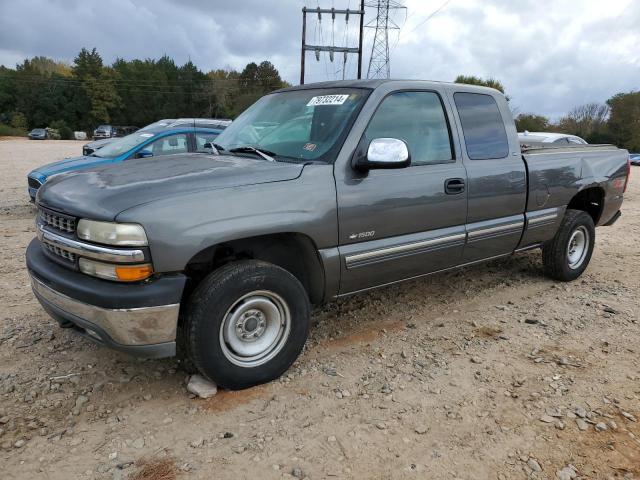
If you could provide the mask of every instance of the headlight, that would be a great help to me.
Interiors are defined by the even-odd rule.
[[[92,220],[82,219],[78,222],[77,229],[77,236],[81,239],[97,243],[119,246],[147,246],[148,242],[144,229],[141,225],[135,224],[120,223],[93,221]]]
[[[80,272],[96,277],[111,280],[125,282],[130,282],[143,280],[152,275],[153,271],[151,264],[127,265],[102,263],[84,258],[79,258],[79,266]]]

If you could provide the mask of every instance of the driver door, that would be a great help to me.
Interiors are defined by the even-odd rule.
[[[341,260],[341,295],[421,275],[461,264],[466,235],[465,230],[467,203],[465,169],[460,158],[456,158],[453,137],[448,119],[447,110],[440,94],[434,91],[397,91],[389,94],[381,102],[366,129],[361,144],[366,148],[371,139],[385,137],[402,139],[406,142],[411,158],[411,167],[391,170],[372,170],[362,173],[348,167],[336,179],[338,194],[339,248]]]

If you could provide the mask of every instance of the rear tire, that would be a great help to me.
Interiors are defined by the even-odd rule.
[[[561,281],[572,281],[579,277],[585,270],[590,262],[595,242],[595,228],[593,220],[590,215],[583,211],[579,210],[568,209],[554,238],[543,245],[543,261],[545,273],[552,278]]]
[[[310,307],[307,292],[299,281],[289,272],[275,265],[255,260],[245,260],[228,264],[208,275],[195,290],[190,299],[187,312],[187,335],[189,355],[194,365],[202,374],[222,387],[234,390],[246,388],[273,380],[282,375],[298,357],[306,341],[309,327]]]

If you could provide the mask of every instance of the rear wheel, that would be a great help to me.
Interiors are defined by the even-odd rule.
[[[191,297],[187,315],[187,332],[190,357],[198,370],[220,386],[231,389],[241,389],[273,380],[286,371],[299,355],[307,338],[310,312],[308,296],[303,286],[291,273],[275,265],[260,261],[248,260],[228,264],[215,271],[203,280]]]
[[[546,274],[557,280],[564,281],[570,281],[579,277],[587,267],[591,258],[595,241],[595,227],[592,217],[584,211],[569,209],[565,214],[561,226],[553,239],[543,245],[543,262]]]

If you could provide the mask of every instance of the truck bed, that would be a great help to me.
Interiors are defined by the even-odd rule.
[[[568,205],[570,201],[578,192],[588,188],[602,189],[603,197],[603,205],[598,224],[603,224],[609,221],[619,209],[622,202],[622,195],[627,172],[628,152],[611,145],[578,145],[574,146],[522,148],[522,155],[527,167],[529,191],[527,201],[527,212],[553,208]]]

